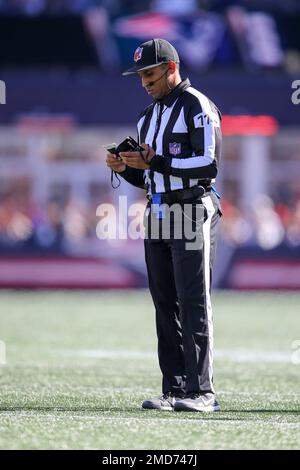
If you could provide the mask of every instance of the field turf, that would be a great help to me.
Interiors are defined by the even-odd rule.
[[[215,385],[222,411],[212,414],[145,411],[140,406],[143,399],[158,396],[160,392],[161,378],[156,356],[156,342],[153,307],[147,291],[133,292],[46,292],[42,291],[30,292],[0,291],[0,345],[4,362],[4,344],[6,349],[6,364],[0,365],[0,449],[267,449],[299,449],[300,436],[300,296],[295,294],[267,293],[230,293],[216,292],[213,297],[215,330],[215,362],[214,371]]]

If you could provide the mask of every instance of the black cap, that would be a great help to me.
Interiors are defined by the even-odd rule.
[[[157,66],[163,63],[168,63],[169,61],[173,61],[179,64],[179,57],[177,52],[175,48],[167,41],[159,38],[155,38],[140,45],[135,51],[134,55],[134,59],[135,65],[131,68],[122,73],[122,75],[128,75]]]

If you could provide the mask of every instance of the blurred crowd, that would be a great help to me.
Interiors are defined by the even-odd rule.
[[[20,181],[20,183],[12,186],[0,195],[0,250],[4,253],[36,252],[67,253],[72,249],[73,244],[78,246],[78,252],[82,249],[86,242],[96,238],[96,209],[99,202],[95,203],[91,200],[89,204],[85,204],[78,199],[74,199],[69,196],[51,196],[43,207],[33,198],[27,181]]]
[[[87,255],[100,254],[102,248],[107,251],[106,246],[96,238],[96,227],[99,219],[96,215],[96,210],[99,203],[109,202],[105,193],[97,199],[92,199],[87,203],[70,196],[63,198],[52,197],[43,208],[33,198],[28,187],[20,186],[1,193],[0,198],[0,249],[2,253],[27,253],[82,254]],[[282,246],[288,246],[295,247],[300,246],[300,186],[292,188],[285,188],[285,194],[276,193],[276,197],[272,198],[266,195],[259,195],[253,202],[250,208],[244,211],[226,196],[226,187],[222,199],[223,216],[222,221],[221,236],[226,243],[234,247],[243,246],[256,246],[261,249],[267,250]],[[132,240],[125,243],[132,244]]]
[[[231,201],[225,197],[222,201],[223,216],[222,227],[222,236],[230,245],[256,245],[263,249],[272,249],[283,244],[291,246],[300,246],[300,186],[296,192],[289,191],[281,200],[277,197],[272,198],[266,195],[258,195],[256,199],[252,202],[249,210],[244,211]]]
[[[300,70],[300,57],[297,24],[281,21],[282,17],[300,14],[300,0],[203,0],[0,0],[0,14],[5,15],[85,15],[85,23],[95,46],[103,70],[115,69],[117,64],[122,70],[131,56],[135,40],[138,45],[145,36],[161,35],[172,41],[178,49],[184,66],[199,71],[213,65],[235,64],[243,63],[246,69],[253,71],[258,66],[275,68],[285,66],[287,70]],[[106,195],[99,193],[89,201],[78,200],[69,194],[65,197],[53,196],[43,205],[33,196],[29,184],[13,184],[0,189],[0,251],[50,251],[67,253],[72,247],[80,251],[83,246],[93,247],[96,241],[96,207]],[[282,244],[300,246],[300,188],[286,187],[284,192],[277,190],[270,196],[258,195],[249,208],[239,207],[225,185],[222,200],[223,212],[222,235],[228,244],[235,246],[254,245],[264,249],[271,249]],[[33,47],[27,49],[28,63],[38,63],[39,51],[29,59],[29,52]],[[39,42],[27,31],[30,45]],[[128,19],[123,16],[141,13],[138,23],[133,16]],[[46,55],[45,42],[41,39],[42,55]],[[64,53],[67,48],[64,27],[62,31],[64,42]],[[87,14],[97,7],[100,13]],[[13,55],[8,47],[7,55],[10,59]],[[73,55],[74,43],[71,37],[71,49]],[[67,57],[62,56],[63,63],[67,65]],[[54,48],[51,39],[49,53]],[[55,49],[55,61],[60,53]],[[59,36],[56,24],[55,35]],[[81,53],[76,48],[76,57]],[[20,60],[15,56],[16,65]],[[162,13],[155,17],[154,12]],[[20,50],[18,41],[16,51]],[[74,30],[76,35],[81,30]],[[81,54],[88,54],[85,49]],[[42,30],[38,30],[39,38]]]
[[[174,0],[171,2],[168,0],[0,0],[0,12],[8,14],[24,14],[28,15],[51,14],[80,14],[93,7],[101,6],[107,9],[110,14],[131,14],[149,10],[186,13],[200,9],[212,11],[221,11],[230,6],[235,5],[241,6],[251,10],[255,9],[273,12],[280,12],[291,13],[300,11],[300,6],[298,0],[259,0]]]
[[[17,66],[21,63],[25,66],[40,65],[72,67],[91,66],[100,68],[105,73],[115,72],[128,67],[133,50],[141,43],[153,36],[165,38],[174,44],[179,53],[183,68],[201,71],[213,67],[239,67],[252,71],[269,69],[280,70],[285,69],[292,72],[300,70],[300,34],[299,30],[300,10],[300,2],[295,0],[224,0],[16,0],[0,0],[0,37],[5,42],[12,28],[20,31],[23,40],[24,54],[16,37],[6,42],[7,46],[0,58],[0,65]],[[60,49],[60,43],[65,45]]]

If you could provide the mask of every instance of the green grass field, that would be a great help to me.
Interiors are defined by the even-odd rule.
[[[6,365],[0,366],[0,449],[266,449],[295,449],[300,447],[300,354],[293,348],[295,340],[300,340],[300,295],[279,293],[259,294],[216,293],[213,298],[215,327],[215,385],[223,412],[211,414],[147,411],[140,408],[143,398],[159,396],[161,379],[156,356],[156,343],[153,308],[148,292],[24,292],[2,291],[0,295],[0,339],[6,344]]]

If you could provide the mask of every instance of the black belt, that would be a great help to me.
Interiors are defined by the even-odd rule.
[[[185,200],[194,198],[198,197],[202,197],[205,193],[211,190],[211,186],[193,186],[195,187],[185,189],[177,190],[172,191],[167,193],[160,193],[161,195],[161,203],[171,204]],[[151,203],[152,198],[151,194],[146,196]]]

